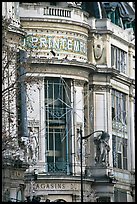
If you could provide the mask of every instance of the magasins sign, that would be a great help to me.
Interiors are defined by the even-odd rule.
[[[23,40],[23,46],[33,49],[49,50],[53,49],[57,51],[62,51],[82,54],[83,55],[87,55],[87,43],[86,39],[82,39],[65,36],[60,36],[48,35],[28,34]]]

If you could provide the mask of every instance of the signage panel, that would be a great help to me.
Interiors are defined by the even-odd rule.
[[[87,43],[86,39],[74,38],[69,36],[57,35],[50,35],[34,34],[30,34],[26,36],[23,41],[23,46],[36,50],[49,50],[53,49],[57,51],[64,52],[62,51],[67,52],[74,53],[83,55],[87,55]]]

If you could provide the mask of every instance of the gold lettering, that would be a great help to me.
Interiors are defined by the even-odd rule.
[[[22,172],[17,171],[13,171],[12,170],[11,175],[12,178],[17,177],[18,178],[23,176]]]
[[[21,172],[17,172],[17,177],[21,177]]]

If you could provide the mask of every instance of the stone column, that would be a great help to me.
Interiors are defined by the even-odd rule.
[[[74,176],[76,172],[75,165],[76,161],[75,146],[76,130],[76,121],[75,116],[76,118],[75,107],[75,95],[76,97],[75,91],[74,84],[75,86],[75,81],[73,80],[71,84],[71,106],[73,110],[72,115],[72,125],[71,123],[72,127],[72,172]]]
[[[45,162],[46,164],[45,157],[45,128],[46,130],[45,123],[45,111],[44,96],[44,77],[41,81],[40,85],[39,86],[39,119],[40,123],[39,136],[39,164],[41,168],[38,170],[43,171],[45,171],[45,164],[46,166]]]
[[[134,113],[134,99],[133,95],[129,95],[130,111],[130,143],[131,159],[131,171],[135,171],[135,128]]]

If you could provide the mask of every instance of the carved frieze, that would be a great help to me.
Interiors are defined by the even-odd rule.
[[[75,80],[75,85],[78,86],[83,87],[85,82],[86,81],[80,80]]]
[[[89,86],[89,89],[92,89],[94,91],[104,91],[111,92],[109,91],[113,88],[112,87],[111,85],[103,85],[93,84]]]

